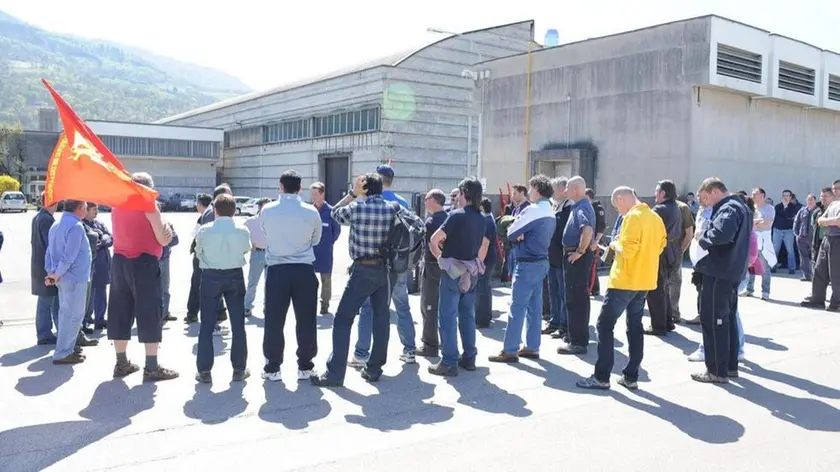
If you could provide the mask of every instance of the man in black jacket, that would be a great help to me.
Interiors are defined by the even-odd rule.
[[[57,326],[58,309],[59,305],[57,288],[54,284],[49,286],[44,283],[47,274],[45,268],[45,256],[47,251],[49,230],[55,221],[54,214],[59,205],[55,204],[49,207],[42,207],[32,220],[31,243],[31,259],[30,264],[31,274],[31,293],[38,297],[36,308],[36,318],[35,322],[38,345],[55,345],[57,336],[52,332],[53,326]],[[42,203],[44,198],[42,194]]]
[[[198,260],[195,254],[195,239],[190,246],[190,252],[193,256],[193,271],[191,281],[191,285],[188,300],[188,304],[187,317],[184,319],[187,324],[198,322],[198,314],[200,307],[200,283],[202,270],[199,266]],[[215,188],[212,197],[203,193],[197,197],[197,208],[201,213],[196,224],[199,226],[213,222],[215,218],[214,208],[211,201],[221,194],[233,195],[230,187],[223,183]],[[227,319],[227,314],[224,302],[220,300],[220,308],[218,321],[223,321]],[[224,333],[218,324],[214,333],[218,335]]]
[[[670,297],[670,285],[668,276],[673,270],[674,264],[680,264],[679,256],[682,240],[682,217],[680,209],[676,202],[677,194],[675,184],[667,179],[657,183],[655,194],[657,204],[652,208],[662,219],[666,228],[667,244],[660,257],[659,271],[656,290],[648,292],[647,299],[651,322],[651,328],[646,330],[645,334],[657,336],[662,336],[675,329],[675,325]]]
[[[728,383],[729,377],[737,377],[739,343],[736,317],[738,300],[738,287],[746,273],[751,233],[753,229],[753,218],[741,197],[729,194],[723,182],[716,178],[708,178],[701,184],[698,194],[702,205],[713,207],[711,223],[706,230],[698,233],[698,245],[709,253],[697,262],[694,269],[703,276],[700,297],[700,313],[705,354],[706,372],[692,374],[692,380],[705,383]]]
[[[550,310],[551,316],[546,327],[542,330],[542,334],[552,334],[552,337],[564,339],[567,343],[568,329],[568,315],[565,300],[564,262],[566,258],[562,240],[565,227],[570,215],[572,203],[567,197],[567,188],[568,178],[560,177],[552,180],[554,192],[553,201],[553,209],[555,213],[556,227],[549,249],[549,261],[550,265],[548,277],[549,285]]]
[[[590,296],[600,296],[600,282],[597,273],[597,269],[600,261],[599,252],[599,246],[606,230],[606,219],[605,210],[601,203],[595,199],[595,193],[593,188],[586,188],[586,195],[592,204],[596,219],[595,226],[595,234],[591,248],[594,254],[591,278],[590,283]]]

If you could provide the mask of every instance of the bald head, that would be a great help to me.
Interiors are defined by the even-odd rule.
[[[618,210],[619,214],[624,215],[634,206],[639,202],[635,190],[626,186],[618,186],[612,193],[612,198],[611,198],[613,206]]]
[[[580,176],[574,176],[568,180],[567,185],[567,194],[568,198],[574,201],[578,201],[583,198],[585,198],[586,183],[584,178]]]

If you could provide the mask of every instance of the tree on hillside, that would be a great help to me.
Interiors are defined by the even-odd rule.
[[[23,151],[24,146],[23,139],[23,134],[20,127],[13,127],[0,125],[0,175],[8,175],[21,182],[25,170],[23,162],[24,158]]]

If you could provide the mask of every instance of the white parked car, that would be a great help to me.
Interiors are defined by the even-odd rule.
[[[182,197],[178,205],[178,211],[194,211],[196,208],[196,201],[195,197]]]
[[[23,193],[18,191],[10,191],[4,192],[0,196],[0,212],[4,213],[12,211],[19,212],[27,212],[27,204],[26,199]]]
[[[259,199],[255,198],[251,198],[245,203],[241,205],[240,214],[244,216],[255,216],[258,212],[259,209],[258,204]]]
[[[234,197],[236,204],[236,214],[239,215],[244,214],[243,211],[243,206],[248,202],[252,200],[254,200],[250,197],[246,197],[236,196]]]

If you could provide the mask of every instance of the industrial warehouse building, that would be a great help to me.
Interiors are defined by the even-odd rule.
[[[657,180],[672,179],[682,193],[695,190],[705,177],[720,176],[732,190],[763,186],[770,196],[778,200],[783,189],[790,188],[804,201],[805,194],[817,191],[840,176],[836,166],[840,153],[840,55],[814,46],[716,16],[707,16],[544,49],[526,54],[492,60],[475,66],[483,77],[483,164],[490,189],[501,187],[507,182],[522,181],[534,170],[554,175],[582,174],[602,197],[607,197],[617,185],[631,185],[642,196],[652,196]]]
[[[423,192],[433,187],[452,188],[466,174],[468,165],[474,172],[478,147],[478,123],[472,95],[475,86],[471,68],[475,63],[529,50],[533,39],[533,21],[526,21],[450,36],[417,50],[407,51],[318,78],[232,99],[161,120],[161,124],[224,128],[223,177],[238,194],[257,196],[273,195],[277,190],[279,175],[291,167],[302,174],[305,184],[319,179],[326,183],[328,201],[335,202],[346,192],[352,175],[371,171],[380,163],[391,161],[397,173],[395,190],[406,193]]]
[[[218,183],[217,166],[220,161],[223,131],[219,129],[101,121],[87,121],[88,125],[130,172],[146,171],[153,176],[157,190],[165,198],[176,194],[193,195],[198,192],[209,192]],[[43,110],[41,114],[41,130],[24,130],[20,144],[13,147],[22,157],[24,172],[21,177],[22,191],[34,202],[44,189],[48,162],[58,140],[59,132],[58,120],[54,110]]]

